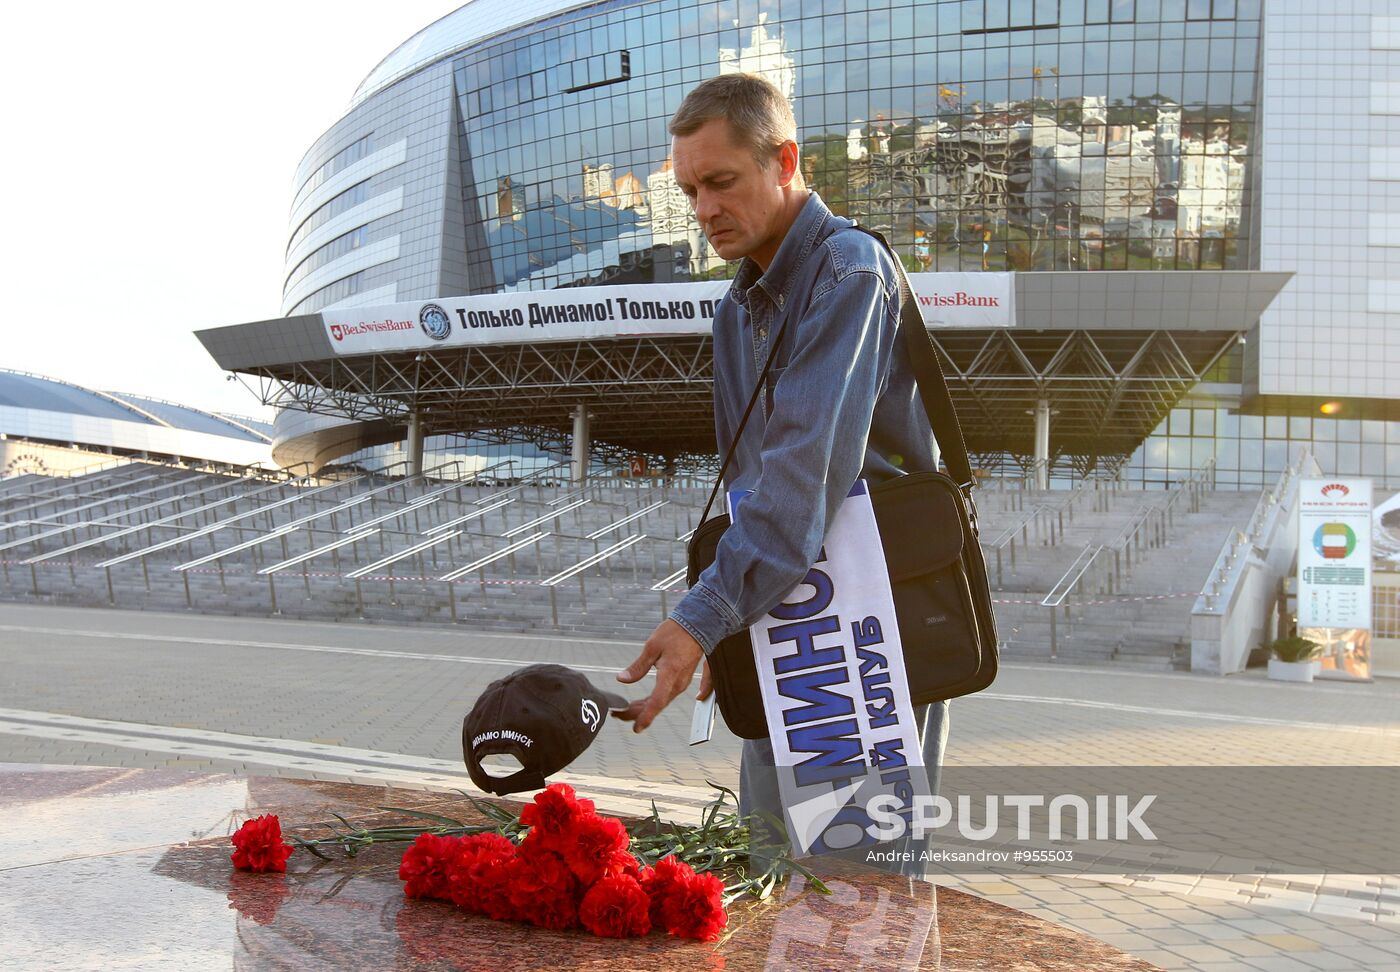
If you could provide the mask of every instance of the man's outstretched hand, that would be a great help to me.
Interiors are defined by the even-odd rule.
[[[633,701],[627,709],[613,714],[615,718],[634,722],[634,732],[641,732],[648,728],[659,713],[688,687],[704,654],[700,645],[681,625],[668,618],[657,627],[646,642],[639,657],[626,669],[617,675],[617,681],[630,685],[640,680],[655,666],[656,672],[656,687],[647,699]],[[712,690],[709,667],[706,663],[697,699],[706,699]]]

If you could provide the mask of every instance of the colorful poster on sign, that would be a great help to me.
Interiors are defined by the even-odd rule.
[[[917,799],[931,796],[911,698],[883,548],[866,484],[858,480],[829,525],[818,561],[786,599],[749,628],[792,852],[800,856],[874,845],[881,822],[870,815],[874,802],[884,800],[882,811],[909,823]],[[728,496],[731,517],[746,493],[735,491]]]
[[[1371,625],[1372,587],[1371,539],[1372,491],[1370,479],[1302,479],[1298,511],[1298,627],[1369,629]]]

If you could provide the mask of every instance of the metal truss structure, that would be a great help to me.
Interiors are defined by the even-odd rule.
[[[712,405],[713,362],[709,337],[641,338],[561,343],[456,347],[259,365],[239,370],[256,380],[262,403],[367,421],[403,422],[416,410],[427,434],[469,433],[557,448],[568,439],[575,407],[587,407],[594,448],[605,456],[644,455],[672,461],[714,453]],[[970,449],[975,454],[1029,456],[1033,450],[1033,408],[1044,399],[1051,406],[1051,457],[1068,457],[1081,472],[1126,457],[1239,339],[1240,331],[991,329],[933,332]]]

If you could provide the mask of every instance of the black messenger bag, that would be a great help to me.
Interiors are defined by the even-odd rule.
[[[962,434],[939,361],[898,258],[892,254],[899,275],[901,308],[899,327],[923,404],[948,472],[917,472],[869,486],[889,575],[912,701],[920,705],[978,692],[994,682],[998,665],[998,644],[986,568],[978,541],[976,515],[971,493],[974,482]],[[768,732],[749,631],[745,630],[723,640],[708,657],[721,715],[732,732],[743,738],[765,738]],[[776,337],[687,552],[687,583],[692,586],[715,558],[718,544],[731,519],[726,515],[707,518],[744,429],[766,381],[787,322]],[[857,227],[875,237],[888,249],[882,235]]]

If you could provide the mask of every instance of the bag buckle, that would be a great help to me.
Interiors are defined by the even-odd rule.
[[[969,481],[958,486],[964,496],[973,537],[980,537],[979,521],[975,501],[972,492],[976,485],[975,481]]]

